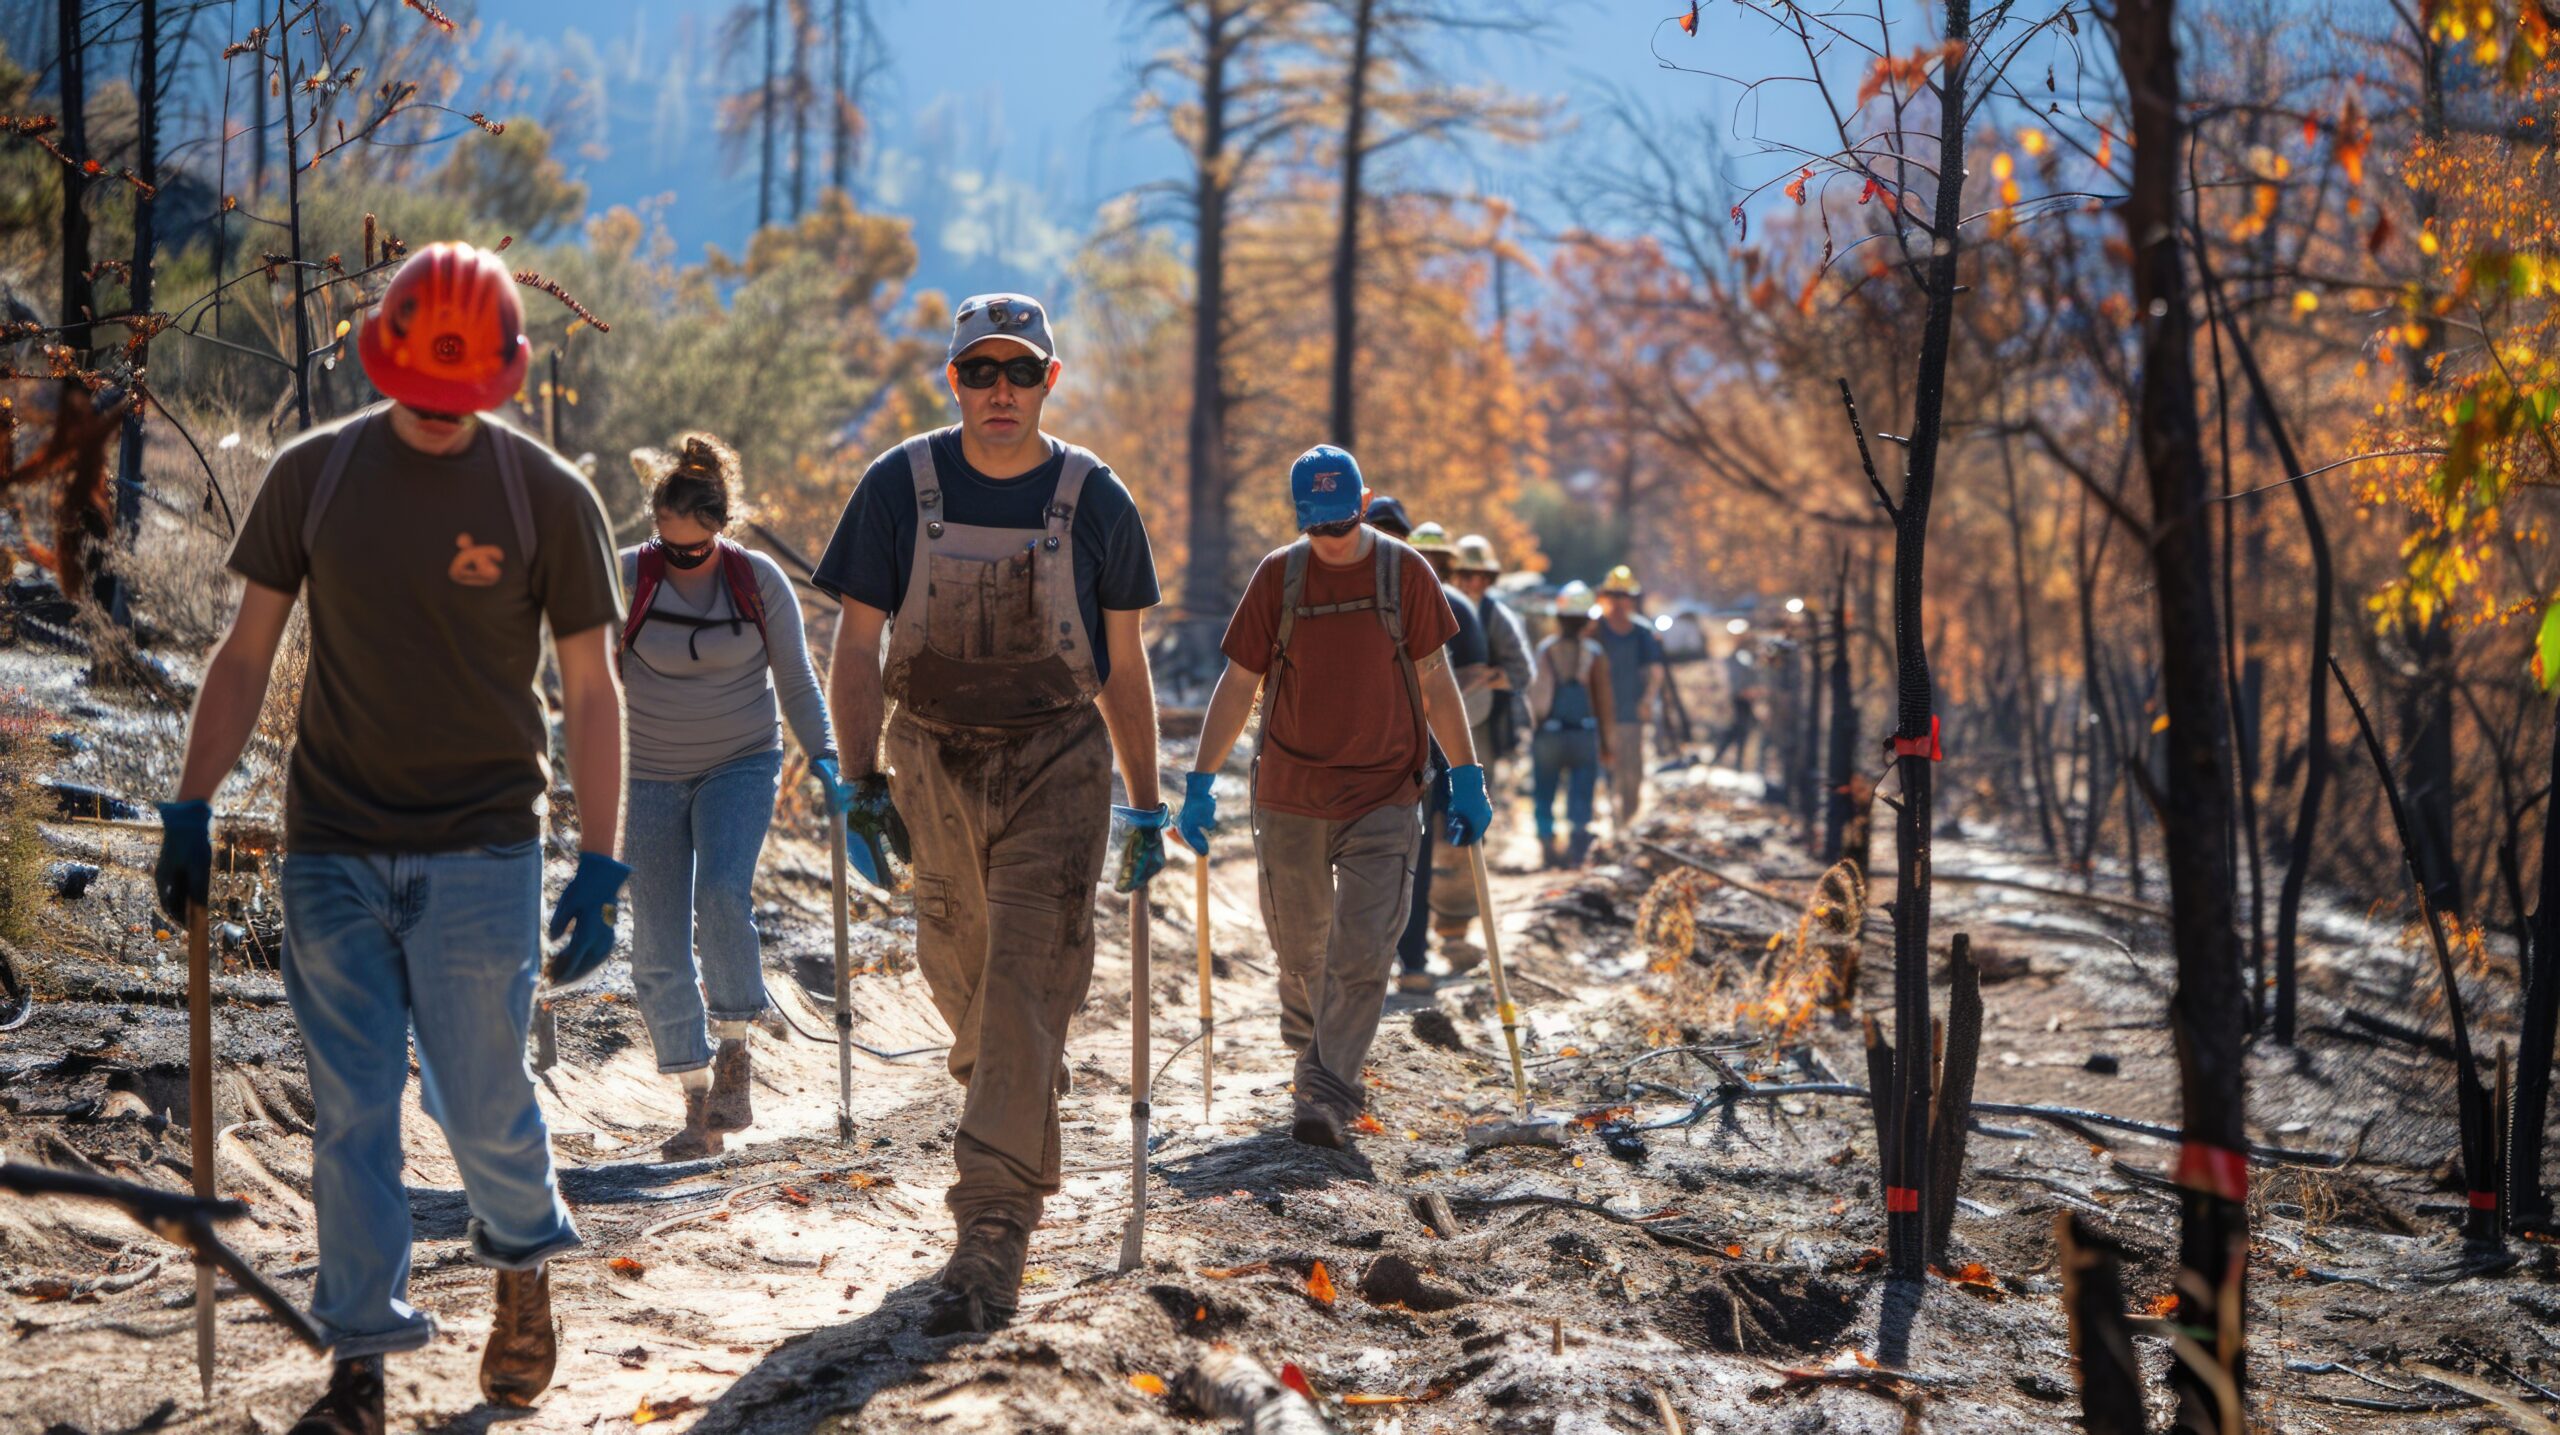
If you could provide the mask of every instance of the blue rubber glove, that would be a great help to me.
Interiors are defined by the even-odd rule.
[[[613,953],[617,898],[632,869],[602,854],[582,850],[574,876],[559,898],[548,927],[549,938],[556,942],[566,934],[569,940],[551,954],[546,969],[547,982],[555,989],[573,988],[596,975]]]
[[[854,790],[842,779],[838,760],[832,756],[821,756],[811,760],[811,769],[820,781],[825,791],[831,812],[841,814],[848,812],[854,801]]]
[[[1176,827],[1178,835],[1196,853],[1207,856],[1209,835],[1218,825],[1217,801],[1214,792],[1215,773],[1194,771],[1186,777],[1186,795]]]
[[[209,830],[211,810],[208,802],[197,800],[157,804],[163,825],[163,837],[154,872],[154,884],[161,909],[175,930],[185,930],[191,905],[209,905],[209,882],[213,860]]]
[[[1114,835],[1120,838],[1121,854],[1115,868],[1114,891],[1128,894],[1149,881],[1166,866],[1163,835],[1172,818],[1171,807],[1161,804],[1152,809],[1113,805],[1111,812]]]
[[[1486,792],[1484,770],[1480,765],[1471,764],[1452,768],[1448,774],[1448,802],[1445,824],[1451,846],[1464,847],[1473,845],[1483,838],[1492,821],[1492,809]]]
[[[886,775],[875,772],[858,777],[849,785],[850,797],[846,810],[848,859],[862,878],[876,888],[888,889],[891,885],[888,857],[893,855],[901,862],[912,861],[909,831],[893,803]]]

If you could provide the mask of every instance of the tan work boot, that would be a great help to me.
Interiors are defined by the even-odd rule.
[[[548,1387],[557,1362],[557,1331],[552,1315],[547,1267],[526,1271],[498,1271],[496,1279],[496,1311],[478,1376],[484,1397],[496,1405],[527,1407]]]
[[[335,1362],[327,1391],[290,1428],[288,1435],[383,1435],[385,1428],[385,1389],[381,1357],[375,1356]]]
[[[953,1255],[938,1278],[942,1289],[935,1294],[923,1330],[927,1336],[939,1336],[992,1331],[1008,1323],[1016,1311],[1029,1238],[1029,1226],[1009,1211],[986,1211],[964,1220]]]
[[[719,1041],[713,1064],[713,1079],[706,1116],[708,1128],[713,1133],[737,1132],[748,1128],[753,1122],[751,1093],[752,1071],[747,1041],[741,1037]]]
[[[670,1162],[694,1160],[721,1153],[725,1148],[721,1129],[710,1123],[709,1115],[714,1095],[713,1088],[688,1086],[683,1091],[685,1106],[685,1126],[661,1145],[661,1159]]]
[[[1398,974],[1396,984],[1399,991],[1410,994],[1427,994],[1435,989],[1435,979],[1426,971],[1405,971]]]

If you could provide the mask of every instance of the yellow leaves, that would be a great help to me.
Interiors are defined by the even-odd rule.
[[[2011,179],[2014,173],[2014,163],[2011,155],[2005,151],[1997,154],[1992,161],[1992,173],[1996,178],[2005,182]]]
[[[2301,288],[2296,290],[2292,298],[2292,308],[2295,314],[2299,316],[2312,314],[2320,307],[2320,299],[2316,292],[2308,288]]]
[[[2042,130],[2031,127],[2020,129],[2016,137],[2017,145],[2031,158],[2041,157],[2047,149],[2049,141]]]
[[[2155,735],[2165,732],[2170,728],[2171,719],[2165,712],[2155,717],[2148,730]]]
[[[2100,130],[2100,140],[2093,160],[2099,169],[2106,170],[2111,167],[2114,143],[2112,131],[2102,126]]]
[[[1162,1397],[1167,1394],[1168,1388],[1165,1381],[1153,1373],[1141,1372],[1129,1376],[1130,1384],[1142,1393],[1156,1397]]]
[[[2345,100],[2332,140],[2333,150],[2352,185],[2362,186],[2365,178],[2365,158],[2371,142],[2371,131],[2355,98],[2351,95]]]
[[[695,1399],[689,1396],[680,1396],[662,1403],[654,1402],[643,1396],[630,1419],[635,1426],[645,1425],[691,1411],[698,1405]]]

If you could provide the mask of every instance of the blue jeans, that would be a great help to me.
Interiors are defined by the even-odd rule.
[[[778,746],[684,781],[631,780],[627,813],[626,859],[633,870],[629,888],[633,917],[631,961],[638,1002],[662,1072],[696,1071],[712,1063],[707,1023],[751,1020],[766,1009],[759,936],[753,920],[751,885],[774,810],[783,753]]]
[[[539,847],[527,843],[439,854],[288,854],[283,879],[287,939],[283,970],[290,1005],[303,1036],[315,1109],[313,1192],[320,1257],[312,1310],[340,1360],[417,1348],[432,1338],[433,1321],[405,1300],[412,1243],[410,1201],[402,1180],[401,1108],[413,1024],[424,1109],[442,1128],[464,1183],[473,1258],[496,1269],[531,1269],[580,1242],[557,1188],[548,1134],[524,1055],[541,947]]]
[[[1588,831],[1594,817],[1596,784],[1599,773],[1597,734],[1589,730],[1538,733],[1532,742],[1534,815],[1537,834],[1543,846],[1555,836],[1553,805],[1560,784],[1565,790],[1567,820],[1571,834],[1578,836]]]

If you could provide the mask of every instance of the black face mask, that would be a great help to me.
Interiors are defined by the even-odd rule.
[[[708,541],[689,549],[669,544],[662,536],[653,541],[663,560],[671,567],[681,570],[691,570],[707,562],[716,550],[716,540]]]

